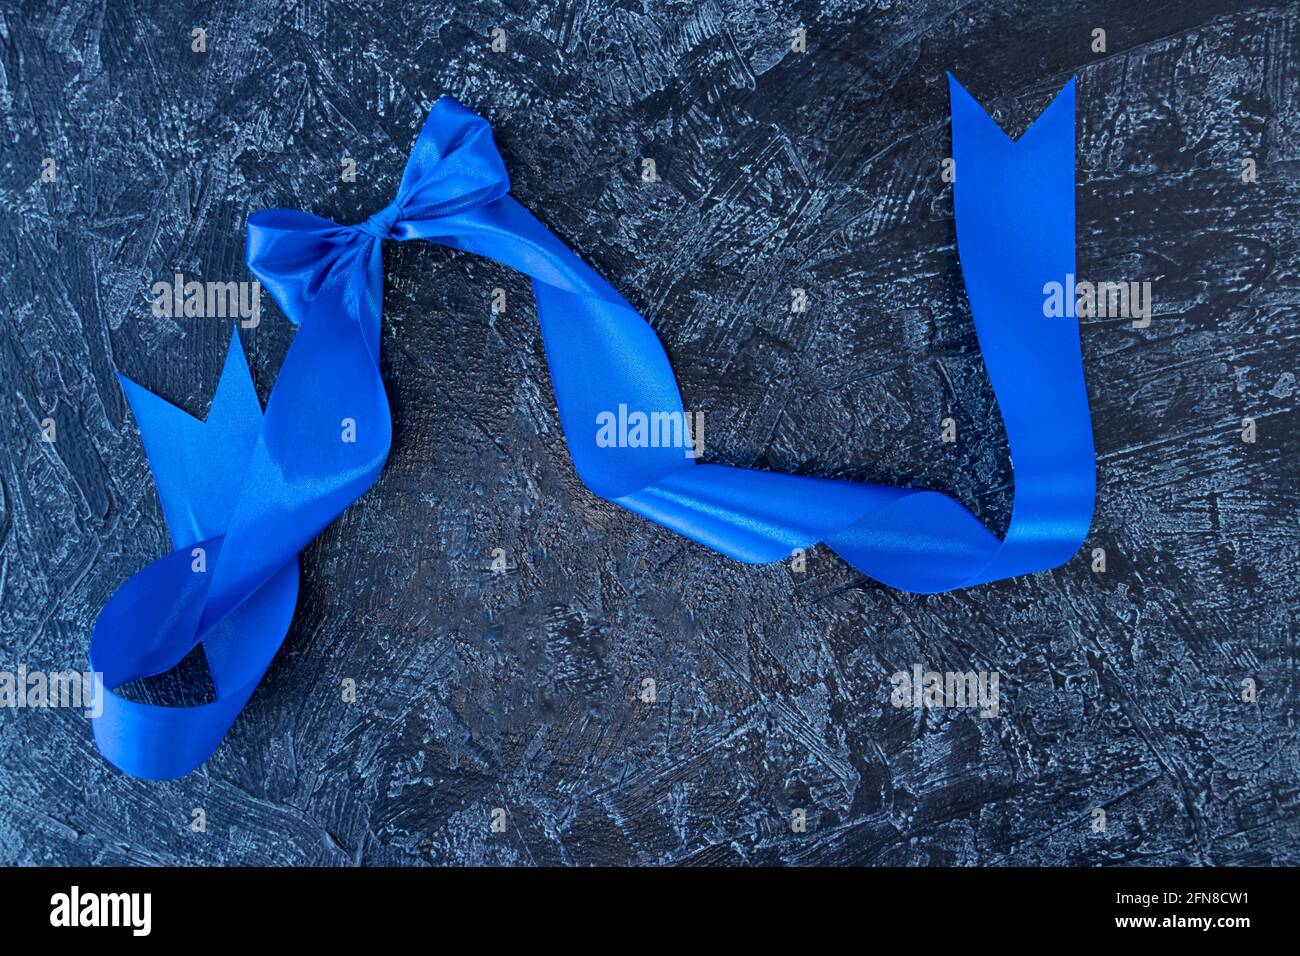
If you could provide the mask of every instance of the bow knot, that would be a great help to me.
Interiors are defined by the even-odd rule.
[[[394,201],[369,217],[364,221],[353,226],[356,231],[380,240],[389,238],[394,225],[402,215],[401,210]]]
[[[307,213],[282,209],[261,210],[249,217],[246,239],[246,263],[292,322],[300,323],[336,265],[353,259],[353,252],[372,246],[371,239],[405,239],[420,236],[419,223],[451,216],[498,201],[509,192],[509,178],[486,121],[446,95],[434,105],[410,155],[395,200],[362,222],[347,227]],[[377,258],[366,281],[382,284],[382,271]],[[353,302],[381,298],[382,288],[368,289],[366,298],[353,297]]]

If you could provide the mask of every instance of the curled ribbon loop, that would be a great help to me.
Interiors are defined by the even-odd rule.
[[[341,226],[303,213],[272,209],[250,217],[246,261],[290,319],[301,326],[262,414],[235,339],[207,421],[200,422],[125,380],[176,548],[125,583],[103,609],[92,638],[91,662],[110,690],[94,726],[97,743],[112,763],[137,776],[172,777],[192,770],[215,748],[284,640],[297,594],[297,552],[375,480],[389,449],[390,419],[377,361],[382,292],[380,240],[424,238],[491,258],[531,276],[561,421],[576,471],[594,493],[746,563],[770,562],[822,541],[869,576],[905,591],[933,593],[1055,567],[1074,554],[1089,528],[1094,498],[1095,459],[1076,319],[1044,317],[1043,286],[1074,273],[1074,84],[1072,80],[1018,142],[1010,139],[950,76],[958,252],[983,355],[1003,417],[1015,470],[1015,499],[1009,531],[1001,541],[959,503],[938,492],[765,472],[697,462],[669,442],[613,447],[600,440],[600,418],[619,412],[686,416],[671,366],[653,330],[621,296],[513,199],[487,123],[447,97],[437,102],[416,143],[394,202],[357,226]],[[110,688],[171,668],[198,642],[205,648],[217,700],[197,708],[160,708],[128,701]],[[206,571],[196,572],[196,549],[206,554]]]

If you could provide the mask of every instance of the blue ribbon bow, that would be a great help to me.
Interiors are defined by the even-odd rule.
[[[246,251],[248,265],[298,329],[263,414],[235,334],[206,422],[197,420],[125,378],[120,378],[140,428],[175,550],[141,570],[114,594],[98,617],[89,652],[91,669],[103,673],[103,713],[92,721],[96,743],[110,762],[134,776],[163,780],[189,773],[212,753],[252,693],[286,636],[299,586],[297,553],[375,481],[389,453],[392,420],[378,365],[382,294],[381,239],[406,237],[419,220],[460,214],[500,199],[510,186],[487,123],[446,97],[436,105],[411,154],[395,201],[365,221],[349,227],[291,210],[266,210],[249,217]],[[211,675],[216,700],[195,707],[162,707],[130,700],[113,691],[124,684],[169,670],[201,642]]]
[[[1095,464],[1076,319],[1043,317],[1043,286],[1074,272],[1074,85],[1071,81],[1020,141],[1013,143],[951,77],[957,244],[981,347],[1004,419],[1015,470],[1015,501],[1010,528],[1001,542],[959,503],[941,493],[699,464],[672,446],[609,447],[597,439],[599,419],[617,409],[685,416],[675,379],[659,340],[637,311],[508,194],[509,181],[486,122],[446,96],[435,105],[414,147],[394,203],[359,224],[347,227],[289,209],[258,212],[249,219],[246,261],[298,330],[263,414],[235,336],[206,422],[199,421],[123,378],[140,429],[176,550],[141,570],[114,594],[97,620],[89,657],[108,689],[93,731],[99,748],[112,763],[137,777],[170,778],[192,771],[214,750],[284,641],[297,596],[298,552],[376,479],[389,451],[391,422],[378,364],[382,293],[381,240],[424,238],[494,259],[530,275],[562,425],[576,470],[592,492],[734,558],[767,563],[823,541],[870,577],[906,591],[936,592],[1054,567],[1075,553],[1091,522]],[[213,703],[168,709],[126,700],[112,688],[171,668],[201,642],[217,694]]]

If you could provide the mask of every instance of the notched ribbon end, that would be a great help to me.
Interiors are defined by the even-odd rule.
[[[243,475],[261,426],[263,414],[236,330],[232,326],[232,335],[218,384],[205,419],[199,419],[122,374],[117,375],[136,420],[174,547],[184,547],[224,532],[242,484]]]
[[[1007,147],[1022,146],[1042,135],[1044,129],[1063,121],[1072,124],[1074,119],[1077,81],[1075,77],[1070,78],[1024,132],[1018,137],[1012,137],[995,121],[980,103],[960,82],[950,70],[946,72],[949,83],[951,117],[954,131],[961,130],[971,138],[979,137],[981,147],[990,148],[994,143]]]

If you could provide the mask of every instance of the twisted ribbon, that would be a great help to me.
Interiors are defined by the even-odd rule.
[[[597,421],[617,408],[685,416],[675,378],[658,338],[633,307],[508,194],[508,178],[486,122],[446,96],[435,105],[413,149],[394,202],[359,225],[343,226],[300,212],[270,209],[249,217],[246,262],[299,330],[262,414],[235,337],[206,423],[197,420],[125,379],[176,550],[141,570],[113,595],[97,621],[89,653],[108,690],[93,732],[101,750],[115,765],[139,777],[166,778],[186,774],[209,756],[251,694],[284,638],[297,596],[298,552],[376,479],[389,451],[391,422],[377,361],[382,299],[381,239],[426,239],[490,258],[530,275],[561,421],[576,471],[592,492],[736,559],[760,564],[823,541],[867,575],[902,590],[936,592],[1054,567],[1075,553],[1091,522],[1095,463],[1076,319],[1043,316],[1043,286],[1074,272],[1074,85],[1072,80],[1023,137],[1013,143],[950,75],[958,250],[983,355],[1002,412],[1015,470],[1015,501],[1008,535],[1001,542],[959,503],[941,493],[701,464],[671,446],[609,447],[598,439]],[[126,700],[113,687],[170,669],[201,642],[217,698],[199,707],[165,708]]]

